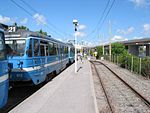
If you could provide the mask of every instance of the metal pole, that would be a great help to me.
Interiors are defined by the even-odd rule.
[[[132,55],[131,66],[131,72],[133,72],[133,57]]]
[[[103,45],[103,57],[104,55],[104,43]]]
[[[76,37],[77,39],[76,33],[78,24],[78,20],[74,19],[73,22],[73,23],[75,26],[75,35],[74,33],[75,37],[75,73],[77,73],[77,54],[76,45],[77,47],[76,42]]]
[[[140,61],[139,64],[140,62],[139,69],[139,74],[141,74],[141,59],[140,57]]]
[[[116,60],[118,66],[118,56],[117,54],[117,60],[116,58],[117,62]]]
[[[76,30],[77,32],[76,28],[76,24],[75,27],[75,73],[77,73],[77,56],[76,43]]]

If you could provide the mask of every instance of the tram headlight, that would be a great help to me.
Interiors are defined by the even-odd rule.
[[[21,70],[23,67],[23,61],[19,61],[18,66]]]
[[[23,66],[23,61],[20,61],[20,67],[22,70]]]

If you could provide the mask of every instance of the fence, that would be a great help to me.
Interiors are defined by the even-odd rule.
[[[111,58],[109,55],[105,55],[104,58],[104,59],[115,63],[120,66],[129,70],[134,73],[143,75],[144,76],[149,77],[150,79],[150,57],[140,58],[135,56],[129,55],[111,55]]]

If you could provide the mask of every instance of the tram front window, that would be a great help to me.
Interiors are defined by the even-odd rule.
[[[3,35],[4,34],[0,33],[0,60],[3,60],[5,58],[4,45],[3,39]]]
[[[8,52],[7,54],[9,55],[18,56],[23,56],[24,55],[25,45],[25,40],[6,40],[6,48]]]

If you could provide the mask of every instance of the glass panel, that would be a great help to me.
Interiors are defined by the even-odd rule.
[[[3,35],[4,34],[0,33],[0,60],[3,60],[5,57],[4,47],[4,43],[2,39],[3,39]]]
[[[64,50],[64,46],[61,46],[60,50],[60,54],[63,54]]]
[[[5,58],[4,45],[3,41],[1,39],[0,42],[0,60],[1,60]]]
[[[0,50],[3,50],[4,48],[4,44],[2,40],[3,39],[3,35],[4,34],[0,33]]]
[[[27,51],[28,57],[32,57],[32,39],[30,39],[29,45],[29,49]]]
[[[53,43],[49,42],[49,55],[54,55],[53,48]]]
[[[0,41],[0,51],[4,49],[4,45],[1,39]]]
[[[67,54],[68,52],[68,47],[65,46],[64,50],[64,54]]]
[[[41,55],[39,56],[45,56],[44,45],[40,45],[40,51]]]
[[[6,49],[9,51],[7,52],[9,55],[18,56],[23,56],[24,55],[25,45],[25,40],[7,40],[6,43]]]
[[[57,44],[54,44],[54,55],[57,55],[58,51],[57,50]]]
[[[46,45],[46,56],[49,56],[48,49],[48,45]]]
[[[38,56],[39,54],[39,44],[38,39],[34,39],[34,56]]]

